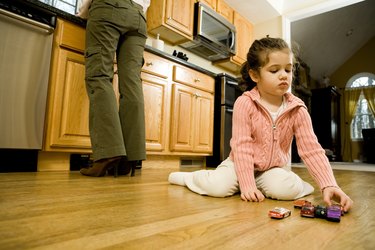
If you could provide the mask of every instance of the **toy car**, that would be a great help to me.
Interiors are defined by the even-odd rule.
[[[325,206],[319,205],[317,206],[315,206],[315,217],[320,218],[322,218],[326,219],[327,217],[327,208]]]
[[[310,204],[312,203],[306,200],[296,200],[292,203],[294,204],[294,208],[303,208],[301,207],[306,204]]]
[[[273,208],[273,209],[269,211],[268,215],[272,218],[279,219],[285,218],[291,215],[291,211],[285,208],[280,207],[277,207]]]
[[[300,214],[303,217],[307,217],[314,218],[315,216],[315,207],[310,203],[306,203],[306,204],[302,206]]]
[[[332,205],[327,207],[327,215],[326,219],[330,221],[339,222],[340,222],[342,213],[342,210],[340,205]]]

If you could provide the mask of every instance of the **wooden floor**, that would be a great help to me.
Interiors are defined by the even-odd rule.
[[[336,177],[341,186],[355,200],[355,205],[351,211],[343,217],[340,223],[331,222],[321,219],[301,218],[298,210],[294,209],[291,201],[283,201],[267,200],[261,203],[247,203],[240,200],[239,195],[227,198],[216,198],[200,196],[183,187],[168,184],[167,179],[170,169],[143,168],[137,172],[135,177],[114,177],[93,178],[82,176],[77,172],[0,173],[0,249],[186,249],[341,249],[375,249],[375,172],[367,172],[335,170]],[[268,210],[276,206],[281,206],[292,210],[292,216],[282,220],[271,219],[267,216]],[[323,204],[318,190],[306,198],[315,204]],[[306,180],[311,181],[306,169],[295,167],[294,171]]]

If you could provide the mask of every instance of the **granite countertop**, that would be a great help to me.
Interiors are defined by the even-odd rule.
[[[24,1],[37,6],[48,10],[56,14],[57,16],[69,21],[70,21],[83,27],[87,26],[86,25],[86,20],[84,20],[76,16],[71,14],[52,6],[39,1],[40,0],[24,0]]]
[[[37,6],[48,10],[54,13],[59,17],[63,19],[67,20],[83,27],[87,26],[86,25],[86,20],[84,20],[76,16],[71,14],[52,6],[39,1],[40,0],[24,0],[24,1]],[[159,56],[172,61],[188,67],[216,78],[217,74],[207,70],[201,67],[194,64],[181,59],[177,57],[162,51],[154,48],[150,46],[146,45],[145,50]]]

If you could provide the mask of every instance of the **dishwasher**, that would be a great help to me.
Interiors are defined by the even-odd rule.
[[[12,0],[0,0],[0,115],[0,149],[34,149],[38,150],[42,149],[44,127],[49,76],[53,37],[53,33],[56,23],[56,14],[26,1]]]

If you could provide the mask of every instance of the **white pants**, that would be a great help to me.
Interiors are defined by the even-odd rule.
[[[214,170],[201,170],[193,172],[174,172],[169,175],[169,182],[172,184],[186,186],[192,191],[201,195],[206,195],[216,197],[225,197],[233,195],[240,191],[237,177],[235,172],[233,160],[227,158]],[[281,167],[275,167],[260,174],[255,178],[257,187],[266,197],[281,200],[294,200],[310,194],[315,190],[309,183],[305,182],[297,175],[291,171],[289,167],[279,168]]]

